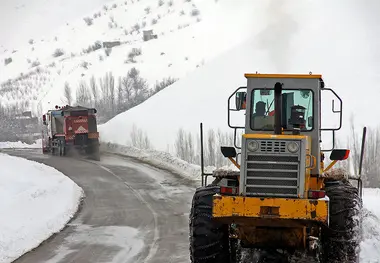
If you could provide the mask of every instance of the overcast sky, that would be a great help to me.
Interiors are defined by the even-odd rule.
[[[102,6],[105,2],[109,2],[112,0],[0,0],[0,46],[11,49],[16,48],[21,45],[23,45],[31,38],[39,38],[45,35],[50,35],[56,29],[64,25],[74,19],[82,17],[87,13]]]

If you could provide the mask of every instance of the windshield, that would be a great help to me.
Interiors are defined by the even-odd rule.
[[[282,127],[286,130],[291,130],[298,125],[296,124],[301,122],[301,130],[305,131],[309,131],[313,129],[313,92],[307,89],[303,90],[298,90],[282,89]],[[252,130],[274,130],[275,115],[274,106],[275,105],[274,98],[274,90],[262,89],[255,89],[252,91],[251,121],[250,126]]]

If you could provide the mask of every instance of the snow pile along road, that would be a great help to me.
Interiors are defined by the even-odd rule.
[[[375,263],[380,262],[380,231],[379,227],[380,223],[380,207],[378,204],[380,200],[380,188],[368,188],[363,190],[363,201],[364,205],[363,214],[363,235],[361,244],[360,263]]]
[[[26,160],[18,157],[14,157],[0,153],[0,210],[1,214],[0,221],[1,228],[0,241],[0,263],[8,263],[13,261],[25,253],[36,247],[53,234],[60,231],[73,216],[77,210],[81,199],[83,195],[83,190],[67,177],[55,169],[45,165],[35,162]]]
[[[108,152],[118,154],[134,158],[145,162],[155,166],[175,173],[185,177],[193,180],[200,181],[201,179],[201,169],[199,165],[191,164],[166,152],[153,150],[142,150],[135,147],[129,146],[123,146],[118,144],[106,143],[101,143],[101,151]],[[216,167],[205,167],[205,172],[211,172]]]
[[[0,149],[13,148],[31,148],[29,149],[41,148],[42,150],[42,141],[43,140],[39,139],[32,144],[28,144],[20,141],[14,142],[0,142]]]

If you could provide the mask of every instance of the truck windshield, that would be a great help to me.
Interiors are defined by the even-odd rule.
[[[313,94],[312,90],[306,89],[302,90],[290,89],[282,89],[282,127],[286,130],[292,130],[294,126],[291,117],[292,116],[291,112],[299,109],[304,110],[304,114],[300,114],[304,120],[305,125],[300,128],[304,131],[309,131],[313,129],[313,115],[314,111],[313,98]],[[252,130],[270,131],[274,130],[275,114],[274,105],[275,107],[274,96],[274,90],[264,89],[254,89],[252,92],[251,101],[250,126]],[[296,106],[302,106],[300,107],[294,107]]]

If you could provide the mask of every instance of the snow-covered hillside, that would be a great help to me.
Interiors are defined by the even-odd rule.
[[[64,104],[64,83],[68,82],[73,89],[72,93],[75,99],[75,89],[83,79],[87,83],[92,75],[97,79],[111,71],[116,77],[125,75],[128,70],[134,67],[141,71],[142,77],[147,80],[151,87],[158,81],[166,77],[181,78],[250,36],[249,32],[254,31],[257,25],[252,30],[252,14],[245,11],[250,8],[257,18],[261,6],[255,1],[241,1],[238,6],[231,1],[169,0],[123,0],[110,3],[78,20],[68,23],[58,30],[49,38],[30,39],[30,43],[25,43],[26,47],[15,51],[10,49],[0,54],[0,80],[2,84],[0,89],[1,103],[7,105],[18,103],[28,107],[45,111],[57,104]],[[143,42],[143,31],[152,29],[158,38]],[[102,47],[104,43],[117,41],[121,43],[111,49]],[[142,53],[133,58],[129,55],[134,49]]]
[[[1,212],[0,223],[2,229],[0,237],[0,263],[7,263],[13,262],[17,258],[38,246],[53,234],[59,232],[73,216],[78,208],[79,202],[83,195],[83,190],[67,177],[55,169],[39,163],[0,153],[0,208]]]
[[[92,10],[110,1],[111,0],[81,0],[83,1],[69,0],[62,1],[60,0],[51,0],[47,1],[43,0],[36,0],[32,1],[26,0],[2,0],[1,3],[0,13],[3,23],[0,24],[0,31],[1,35],[0,42],[0,53],[5,49],[18,49],[27,44],[28,40],[37,37],[48,36],[60,26],[74,19],[80,18],[83,14]]]
[[[280,5],[277,1],[268,1],[266,7],[262,2],[255,8],[244,8],[246,14],[251,14],[251,20],[245,22],[251,28],[245,32],[246,40],[212,60],[202,68],[198,69],[142,104],[118,116],[101,126],[101,136],[103,141],[127,144],[131,142],[130,135],[134,125],[146,133],[154,147],[159,150],[166,150],[174,147],[177,131],[182,127],[195,135],[199,128],[199,123],[203,122],[206,128],[228,130],[226,113],[228,96],[238,87],[246,83],[245,72],[276,73],[305,73],[311,72],[323,74],[326,84],[334,89],[343,99],[344,125],[341,133],[344,138],[348,135],[349,119],[351,113],[355,114],[358,131],[363,125],[375,126],[374,120],[367,113],[369,104],[372,110],[378,111],[377,97],[370,94],[377,94],[377,79],[379,75],[376,66],[378,62],[372,58],[375,37],[371,32],[374,28],[364,16],[370,10],[353,1],[282,1]],[[331,124],[331,101],[327,101],[324,117],[326,125]],[[219,1],[220,5],[229,1]],[[230,15],[235,15],[231,10]]]

